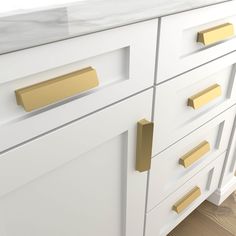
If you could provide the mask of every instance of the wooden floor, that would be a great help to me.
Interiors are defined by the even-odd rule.
[[[226,201],[222,203],[222,205],[218,207],[206,201],[201,205],[189,216],[172,231],[168,236],[236,236],[236,192],[230,196]]]

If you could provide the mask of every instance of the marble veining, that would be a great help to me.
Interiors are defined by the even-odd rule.
[[[220,0],[138,0],[84,0],[70,5],[41,10],[37,10],[30,12],[26,12],[4,15],[0,16],[0,54],[10,53],[11,52],[45,44],[70,38],[116,27],[175,13],[217,3],[224,2]]]

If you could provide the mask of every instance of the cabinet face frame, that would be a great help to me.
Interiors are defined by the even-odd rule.
[[[122,141],[124,150],[120,150],[126,157],[119,176],[122,183],[122,219],[123,223],[120,230],[124,236],[130,236],[134,235],[143,236],[144,217],[146,198],[147,171],[141,173],[135,170],[136,156],[137,121],[145,118],[151,121],[153,88],[146,91],[91,115],[70,124],[32,141],[9,151],[1,155],[0,162],[0,195],[4,200],[0,201],[0,206],[5,201],[21,191],[27,193],[34,184],[44,178],[48,178],[48,174],[56,171],[64,167],[74,160],[94,149],[108,143],[117,138]],[[110,166],[104,165],[101,174],[106,172],[106,168]],[[96,183],[96,179],[94,179],[94,186],[98,186],[102,183]],[[24,213],[27,215],[27,205]],[[107,193],[104,190],[100,195]],[[105,146],[107,148],[111,151],[111,147]],[[126,113],[132,109],[132,113]],[[45,191],[45,197],[47,197],[47,191]],[[89,166],[84,167],[90,170]],[[12,205],[9,202],[8,207]],[[90,162],[90,166],[94,163]],[[96,170],[100,173],[100,169]],[[5,219],[10,222],[10,219]],[[4,208],[7,209],[5,204]],[[117,191],[114,185],[114,189]]]

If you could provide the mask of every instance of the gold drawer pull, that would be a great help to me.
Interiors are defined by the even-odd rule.
[[[150,122],[145,119],[141,120],[140,120],[137,125],[137,142],[136,161],[136,170],[140,171],[141,172],[149,170],[151,165],[152,149],[153,133],[154,123],[152,122]]]
[[[227,23],[215,27],[198,32],[197,41],[207,46],[208,45],[224,40],[230,37],[234,36],[234,28],[233,24],[229,23]]]
[[[195,109],[201,108],[203,106],[207,104],[218,97],[221,96],[221,86],[217,84],[214,84],[206,89],[192,96],[188,99],[188,106],[189,106]]]
[[[36,84],[23,88],[19,89],[15,91],[16,96],[17,104],[22,106],[28,112],[48,105],[54,103],[82,92],[86,91],[95,87],[99,84],[96,71],[91,67],[89,67],[84,69],[52,79]]]
[[[192,190],[176,203],[174,205],[172,209],[177,213],[179,214],[180,213],[184,210],[199,197],[201,196],[201,189],[198,187],[196,187]]]
[[[209,142],[205,141],[203,141],[196,147],[190,151],[180,158],[179,163],[185,167],[186,168],[190,166],[202,157],[207,153],[210,151],[210,146]]]

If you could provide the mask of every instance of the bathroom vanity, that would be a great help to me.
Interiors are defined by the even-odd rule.
[[[236,130],[236,1],[138,1],[116,1],[100,0],[82,2],[56,8],[1,15],[0,20],[0,216],[0,236],[165,236],[206,199],[217,205],[221,204],[236,188]]]

